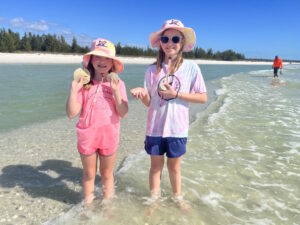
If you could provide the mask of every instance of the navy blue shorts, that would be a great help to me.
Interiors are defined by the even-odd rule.
[[[164,155],[165,152],[168,158],[176,158],[181,156],[186,153],[186,148],[187,138],[165,137],[167,138],[158,137],[146,136],[145,143],[145,149],[148,154],[153,156],[156,155]]]

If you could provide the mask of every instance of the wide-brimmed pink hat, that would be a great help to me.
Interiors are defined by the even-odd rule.
[[[185,39],[185,43],[183,49],[184,52],[188,52],[192,50],[194,46],[196,41],[196,37],[195,33],[193,29],[188,27],[184,27],[183,23],[179,20],[173,19],[172,19],[165,21],[165,22],[160,30],[156,32],[151,33],[150,38],[150,43],[153,48],[159,48],[160,46],[160,38],[163,32],[168,29],[174,29],[179,31],[183,33]]]
[[[88,64],[90,60],[90,56],[92,55],[101,56],[113,59],[113,61],[114,67],[117,73],[121,73],[122,72],[124,68],[123,64],[120,59],[119,59],[115,56],[116,52],[114,44],[106,39],[99,38],[95,40],[92,43],[91,47],[90,52],[86,53],[83,57],[83,66],[87,68]]]

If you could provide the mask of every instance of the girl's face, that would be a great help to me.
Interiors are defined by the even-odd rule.
[[[108,73],[111,69],[113,65],[113,59],[100,56],[97,56],[93,55],[92,58],[91,62],[95,70],[95,73],[98,74],[108,74]]]
[[[183,38],[181,32],[177,31],[179,30],[172,29],[168,29],[162,34],[160,42],[162,49],[168,58],[169,57],[175,57],[179,52],[183,45]]]

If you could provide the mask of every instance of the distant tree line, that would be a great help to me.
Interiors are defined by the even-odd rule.
[[[239,60],[244,60],[245,58],[244,54],[237,53],[230,49],[222,52],[218,51],[217,52],[213,52],[211,48],[206,51],[205,50],[201,48],[196,47],[190,52],[185,53],[183,54],[185,58],[204,59],[224,60],[228,61]],[[154,56],[154,58],[157,54],[157,50],[154,50],[148,47],[146,49],[137,47],[127,46],[122,47],[120,43],[119,42],[116,46],[116,52],[118,55],[131,56]]]
[[[78,45],[76,38],[73,38],[71,46],[68,44],[63,36],[57,36],[56,34],[50,35],[52,34],[35,35],[30,32],[24,34],[21,39],[18,32],[14,32],[8,28],[7,32],[5,29],[0,29],[0,52],[18,52],[20,51],[25,52],[36,51],[40,52],[63,53],[77,53],[81,54],[89,51],[89,47],[82,47]],[[230,49],[222,52],[218,51],[214,53],[211,48],[206,51],[201,48],[195,47],[192,52],[184,53],[184,57],[188,58],[201,59],[206,59],[225,60],[229,61],[238,60],[244,60],[245,56]],[[116,48],[116,52],[118,55],[131,56],[144,56],[155,57],[158,51],[148,47],[146,49],[144,48],[132,46],[123,46],[119,43],[117,43]]]
[[[191,52],[184,53],[184,56],[187,58],[198,58],[205,59],[224,60],[229,61],[240,60],[244,60],[245,58],[244,54],[238,53],[230,49],[226,50],[222,52],[219,51],[213,52],[212,48],[210,48],[206,51],[202,48],[195,47]]]
[[[73,38],[71,46],[68,44],[63,36],[52,35],[48,34],[38,35],[32,34],[31,32],[27,33],[21,38],[18,32],[13,32],[9,28],[7,32],[5,29],[0,29],[0,52],[15,52],[22,51],[26,52],[33,51],[57,53],[85,53],[90,49],[87,47],[82,47],[78,45],[76,38]]]

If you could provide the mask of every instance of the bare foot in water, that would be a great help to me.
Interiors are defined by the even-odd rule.
[[[154,211],[158,208],[158,202],[156,202],[158,201],[154,202],[150,205],[149,206],[146,211],[145,214],[145,215],[149,217],[153,215]]]
[[[113,198],[108,198],[110,199],[103,199],[101,203],[101,210],[103,210],[103,215],[109,218],[113,218],[115,215],[113,204]]]
[[[85,200],[84,200],[76,211],[78,210],[79,220],[82,221],[87,221],[91,219],[95,205],[93,201],[86,202]]]
[[[184,196],[176,196],[172,198],[172,199],[175,203],[182,211],[187,212],[191,211],[192,207],[191,206],[188,202],[189,201],[184,200],[183,197]]]
[[[158,202],[161,195],[161,192],[159,191],[157,192],[151,192],[151,197],[147,199],[147,200],[144,204],[148,205],[149,206],[146,211],[145,214],[145,215],[149,217],[150,215],[151,217],[154,212],[158,207]]]

